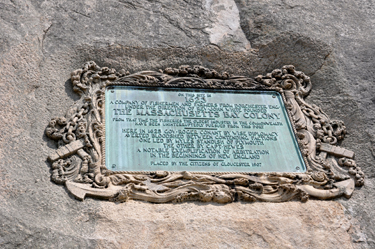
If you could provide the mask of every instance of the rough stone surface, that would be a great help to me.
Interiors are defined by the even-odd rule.
[[[158,0],[154,1],[98,0],[72,1],[2,0],[0,6],[0,248],[161,248],[183,248],[187,247],[210,248],[375,248],[375,198],[375,170],[373,166],[375,155],[375,91],[373,87],[375,70],[375,4],[374,0],[362,1],[337,0],[331,1],[299,1],[279,0],[250,1],[230,0],[184,1]],[[367,176],[364,187],[357,189],[349,200],[274,203],[234,203],[227,205],[193,203],[157,205],[134,201],[118,204],[89,199],[81,203],[68,195],[64,188],[51,182],[47,155],[55,148],[53,143],[44,136],[44,130],[51,117],[62,115],[78,97],[73,93],[69,79],[71,71],[81,67],[87,60],[94,60],[101,66],[108,66],[133,72],[186,64],[203,66],[240,75],[254,76],[291,63],[311,77],[314,86],[309,101],[321,106],[330,117],[343,120],[349,132],[342,145],[356,152],[356,160]]]
[[[104,239],[98,242],[98,247],[109,248],[132,248],[136,247],[145,248],[296,248],[333,248],[341,244],[340,248],[352,248],[350,235],[348,234],[351,224],[345,216],[342,205],[335,203],[330,203],[319,201],[313,201],[302,204],[298,202],[275,204],[254,203],[250,205],[242,203],[234,203],[227,205],[205,204],[200,203],[166,204],[152,206],[139,202],[130,202],[123,205],[110,204],[98,212],[99,218],[94,235]],[[133,238],[136,233],[137,239]],[[321,212],[316,212],[317,208]],[[327,233],[332,235],[327,237]]]

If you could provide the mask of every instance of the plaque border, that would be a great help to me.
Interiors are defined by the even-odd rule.
[[[57,142],[57,148],[47,157],[51,164],[51,178],[53,182],[65,185],[67,189],[75,198],[82,200],[87,196],[121,202],[131,199],[147,201],[155,203],[195,201],[226,203],[236,201],[259,201],[280,202],[298,199],[304,202],[311,197],[319,199],[331,199],[342,196],[350,198],[356,186],[362,186],[364,182],[364,174],[354,161],[354,152],[338,146],[338,141],[343,140],[347,129],[341,120],[332,120],[316,105],[307,103],[305,99],[311,91],[312,85],[309,77],[302,72],[298,71],[290,64],[269,73],[252,78],[221,73],[201,66],[183,66],[156,71],[143,71],[132,74],[123,70],[118,71],[107,67],[99,67],[95,62],[91,61],[84,64],[83,68],[73,71],[71,77],[72,89],[82,97],[67,111],[66,116],[52,118],[45,131],[46,135]],[[105,88],[113,85],[207,89],[276,91],[280,93],[306,166],[306,173],[215,172],[121,171],[109,171],[105,165]]]

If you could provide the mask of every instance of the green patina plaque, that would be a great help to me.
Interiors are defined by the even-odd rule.
[[[213,172],[306,172],[306,167],[297,143],[293,129],[285,108],[281,95],[276,91],[218,90],[177,88],[162,88],[115,86],[106,87],[105,98],[106,139],[105,144],[106,167],[113,171],[156,171],[161,170],[172,171]]]
[[[350,197],[355,187],[364,185],[364,174],[354,161],[354,152],[337,145],[347,132],[343,121],[330,119],[319,107],[305,101],[313,86],[309,77],[289,64],[266,74],[251,78],[223,73],[201,66],[182,65],[177,68],[167,68],[157,71],[144,71],[131,74],[122,69],[118,71],[112,68],[100,67],[91,61],[86,63],[81,69],[74,70],[71,75],[72,89],[81,95],[80,99],[70,108],[65,116],[52,118],[45,130],[45,135],[57,142],[57,148],[47,157],[51,164],[51,180],[58,184],[64,184],[71,194],[82,201],[87,196],[122,202],[132,199],[158,203],[196,201],[226,203],[234,201],[256,201],[281,202],[298,199],[304,202],[310,197],[321,199],[330,199],[341,196]]]

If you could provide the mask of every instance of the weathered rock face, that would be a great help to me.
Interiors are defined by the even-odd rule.
[[[374,196],[375,118],[375,90],[371,87],[374,81],[375,35],[375,2],[336,1],[232,1],[228,0],[208,1],[140,1],[110,0],[102,1],[88,0],[77,3],[70,1],[3,1],[0,5],[0,99],[1,103],[0,120],[1,131],[0,136],[0,244],[2,248],[52,248],[96,247],[100,248],[221,247],[296,248],[375,248]],[[87,60],[94,60],[100,65],[131,71],[152,70],[185,64],[199,65],[239,75],[254,76],[291,63],[311,77],[313,88],[309,101],[319,105],[330,117],[344,120],[349,134],[341,145],[356,152],[356,162],[366,174],[365,186],[357,190],[349,200],[272,203],[235,203],[224,205],[193,203],[158,205],[135,201],[119,204],[90,199],[80,202],[68,195],[63,187],[51,183],[47,156],[56,145],[45,137],[44,130],[50,118],[63,114],[78,97],[73,91],[69,80],[71,71],[81,67]]]

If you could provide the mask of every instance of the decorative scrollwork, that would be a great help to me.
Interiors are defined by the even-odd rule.
[[[362,186],[364,182],[364,174],[354,161],[354,153],[336,145],[345,137],[346,127],[342,121],[332,120],[317,106],[306,102],[305,99],[311,90],[312,86],[310,78],[290,65],[272,71],[264,76],[260,75],[254,79],[241,76],[235,76],[198,66],[183,65],[178,68],[167,68],[158,72],[152,71],[144,71],[133,74],[105,67],[100,67],[91,61],[86,63],[83,68],[73,71],[71,75],[72,89],[82,97],[67,113],[64,117],[52,118],[45,131],[46,135],[57,142],[57,149],[49,156],[52,166],[52,180],[58,184],[65,184],[68,190],[76,197],[82,200],[87,196],[103,198],[119,202],[135,199],[158,203],[170,202],[195,201],[227,203],[235,200],[281,202],[297,198],[305,202],[311,197],[322,199],[329,199],[341,196],[350,197],[355,186]],[[275,90],[281,93],[297,135],[299,145],[307,165],[307,173],[256,173],[240,174],[236,173],[196,174],[188,172],[171,172],[161,171],[145,173],[139,172],[114,172],[105,167],[104,105],[103,98],[105,87],[112,85],[162,86],[208,88]]]

